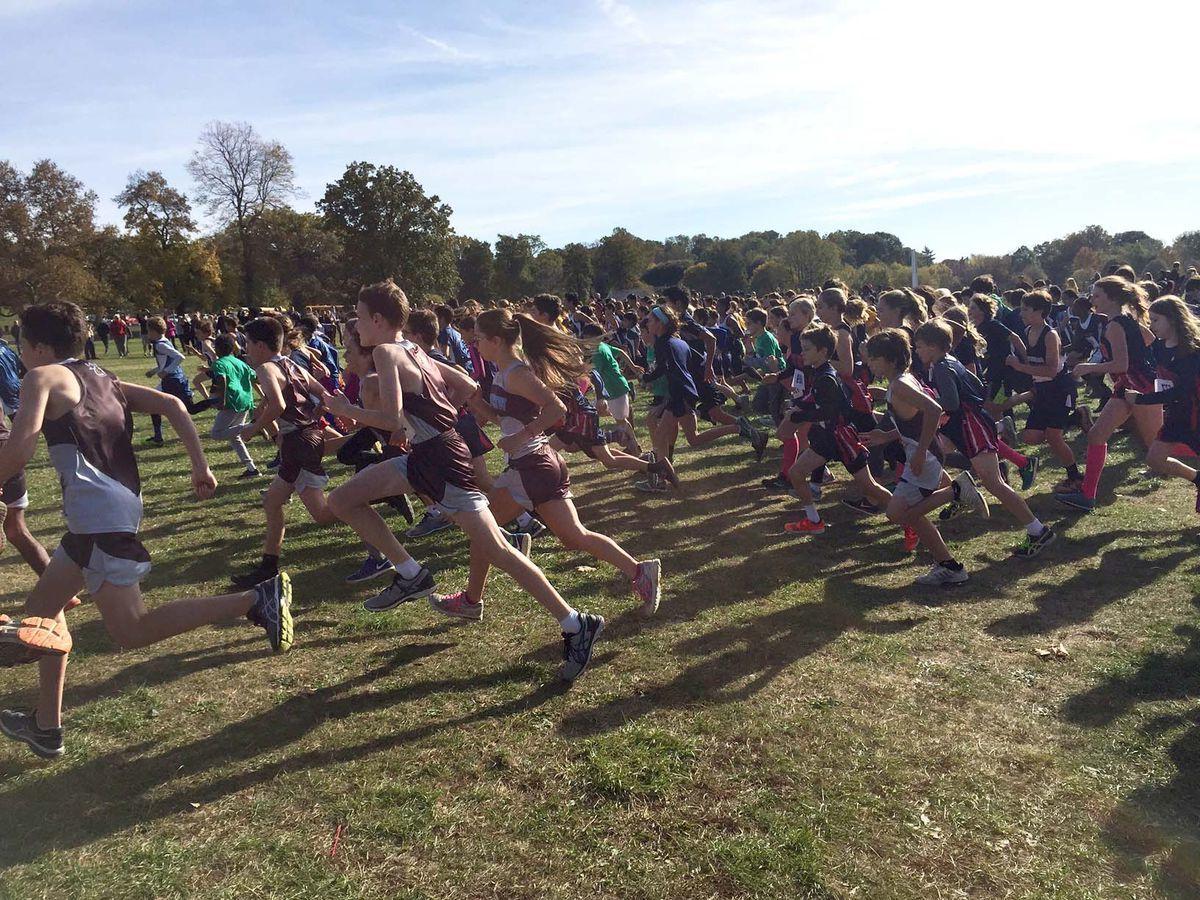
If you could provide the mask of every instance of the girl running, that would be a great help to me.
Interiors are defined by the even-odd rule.
[[[1152,470],[1166,477],[1182,478],[1197,485],[1196,509],[1200,514],[1200,483],[1196,466],[1184,463],[1183,459],[1195,460],[1200,454],[1200,321],[1180,298],[1168,295],[1155,301],[1149,311],[1150,328],[1161,343],[1153,393],[1143,394],[1129,387],[1125,391],[1125,399],[1138,407],[1163,406],[1163,426],[1150,446],[1147,460]]]
[[[1133,404],[1123,397],[1128,388],[1140,394],[1154,394],[1154,373],[1149,350],[1154,335],[1146,325],[1146,293],[1141,287],[1119,276],[1102,277],[1093,285],[1092,298],[1095,309],[1109,318],[1101,344],[1104,361],[1096,363],[1079,363],[1073,372],[1077,377],[1108,374],[1112,380],[1113,396],[1107,401],[1087,435],[1088,442],[1085,474],[1078,486],[1072,485],[1054,495],[1059,502],[1085,512],[1093,511],[1101,474],[1106,460],[1108,439],[1119,427],[1131,418],[1140,438],[1149,447],[1162,428],[1163,412],[1160,404]]]
[[[545,430],[566,411],[555,389],[586,373],[577,341],[526,316],[513,316],[506,310],[488,310],[477,317],[478,346],[484,359],[497,365],[485,402],[501,430],[500,448],[506,452],[507,466],[489,494],[489,507],[497,522],[505,523],[522,511],[536,513],[568,550],[582,550],[624,572],[642,603],[641,612],[647,616],[656,612],[660,598],[660,561],[655,559],[638,562],[609,537],[588,530],[581,523],[571,497],[569,475],[563,458],[551,447]],[[434,595],[428,600],[435,610],[452,617],[481,621],[484,589],[490,566],[485,558],[473,560],[467,589],[447,596]],[[524,360],[517,350],[519,340]]]

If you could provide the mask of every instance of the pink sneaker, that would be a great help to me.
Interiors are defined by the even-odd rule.
[[[652,615],[657,611],[661,597],[661,563],[657,558],[638,563],[637,572],[632,582],[632,588],[642,602],[639,612],[646,617]]]
[[[481,621],[483,617],[483,602],[475,603],[470,601],[465,591],[460,591],[450,595],[442,595],[434,594],[428,597],[428,601],[431,607],[444,615],[474,621]]]

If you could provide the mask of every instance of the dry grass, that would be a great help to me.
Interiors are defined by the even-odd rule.
[[[603,567],[541,540],[534,553],[569,600],[610,618],[596,669],[570,691],[552,682],[559,640],[550,622],[504,578],[494,578],[484,624],[447,624],[419,605],[372,617],[357,606],[372,590],[341,583],[361,554],[349,530],[306,525],[295,503],[284,558],[297,583],[298,647],[274,659],[251,628],[211,628],[143,651],[117,656],[90,606],[74,617],[76,645],[67,697],[68,757],[48,766],[10,743],[0,749],[0,896],[106,896],[627,897],[1127,897],[1200,894],[1200,631],[1196,625],[1195,521],[1186,489],[1145,481],[1121,437],[1102,487],[1124,495],[1086,519],[1065,514],[1047,495],[1050,471],[1032,499],[1036,512],[1063,528],[1061,540],[1033,563],[1007,556],[1018,535],[1001,512],[989,526],[958,519],[946,531],[974,579],[960,591],[931,593],[910,586],[923,565],[900,554],[898,534],[879,520],[856,520],[826,502],[832,530],[808,543],[779,533],[787,502],[762,496],[744,448],[731,442],[681,456],[687,499],[650,498],[578,457],[572,460],[582,517],[638,554],[662,556],[667,579],[661,615],[647,623],[630,614],[631,599]],[[141,452],[147,487],[146,542],[156,560],[148,602],[219,591],[229,570],[253,563],[262,531],[256,490],[233,482],[237,461],[219,444],[210,453],[225,486],[208,505],[191,502],[177,443]],[[411,544],[446,586],[465,579],[466,545],[455,531]],[[32,475],[33,524],[49,546],[61,530],[56,487],[42,463]],[[4,608],[15,608],[32,578],[9,551],[0,563]],[[33,669],[8,674],[8,703],[27,703]],[[1071,656],[1043,661],[1033,651],[1062,641]],[[143,360],[119,367],[131,379]]]

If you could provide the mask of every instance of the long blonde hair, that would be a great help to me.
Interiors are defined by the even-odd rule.
[[[506,309],[495,309],[482,312],[476,320],[476,330],[488,338],[499,338],[511,347],[520,342],[522,354],[533,371],[543,382],[552,388],[567,386],[587,374],[588,368],[583,359],[583,347],[575,338],[557,329],[546,326],[523,314],[512,314]]]

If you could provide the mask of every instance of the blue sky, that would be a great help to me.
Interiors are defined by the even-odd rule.
[[[0,156],[22,168],[49,156],[98,191],[102,221],[120,222],[113,198],[133,169],[160,169],[178,188],[192,188],[184,167],[204,123],[215,119],[247,121],[291,150],[303,195],[294,205],[307,210],[353,159],[400,166],[452,205],[456,230],[492,241],[497,233],[537,232],[551,245],[598,238],[618,225],[653,239],[683,232],[733,236],[752,229],[887,230],[942,257],[1009,251],[1095,222],[1115,231],[1139,228],[1166,240],[1200,226],[1200,118],[1186,112],[1197,80],[1191,37],[1200,27],[1200,5],[1156,0],[1128,3],[1013,0],[1001,5],[933,0],[840,2],[571,0],[553,3],[461,0],[400,3],[254,2],[158,3],[117,0],[1,0]]]

